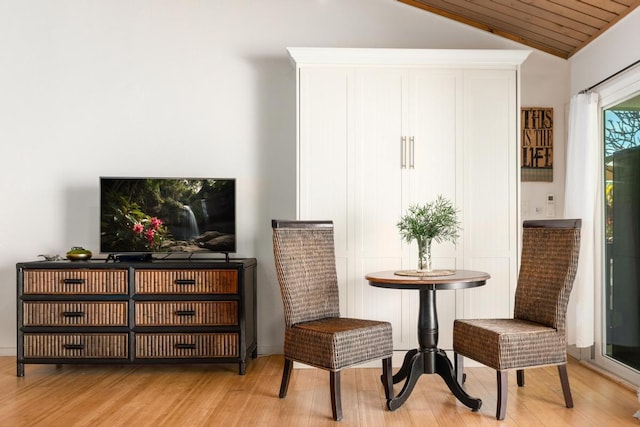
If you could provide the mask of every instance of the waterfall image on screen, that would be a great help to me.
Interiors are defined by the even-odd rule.
[[[180,238],[183,240],[191,240],[199,237],[199,231],[197,221],[194,213],[188,205],[184,205],[182,209],[183,209],[181,224],[181,230],[182,232]]]
[[[202,251],[235,252],[235,179],[153,178],[102,178],[100,181],[101,234],[100,239],[101,252],[111,253],[132,252],[198,252]]]

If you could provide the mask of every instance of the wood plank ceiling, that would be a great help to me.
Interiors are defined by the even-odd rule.
[[[596,38],[633,10],[640,5],[640,0],[397,0],[403,3],[467,24],[551,54],[567,59]]]

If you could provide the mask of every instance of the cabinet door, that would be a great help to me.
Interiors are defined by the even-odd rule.
[[[408,113],[409,125],[407,130],[410,158],[408,170],[408,178],[402,187],[406,201],[402,204],[406,207],[412,204],[424,204],[435,199],[438,195],[442,195],[458,206],[462,206],[462,180],[458,178],[462,167],[462,122],[459,118],[462,111],[461,70],[414,70],[410,72],[406,92],[409,100]],[[461,268],[461,251],[456,250],[456,246],[450,243],[433,244],[434,268]],[[405,268],[417,268],[417,249],[414,244],[408,254],[410,264]]]
[[[407,330],[404,320],[409,309],[412,293],[371,287],[364,278],[367,273],[384,270],[399,270],[403,268],[403,245],[396,226],[403,209],[403,198],[402,183],[408,170],[401,167],[404,160],[402,147],[403,127],[406,120],[403,114],[406,100],[403,96],[403,84],[406,78],[406,72],[400,69],[386,68],[362,68],[357,71],[354,99],[354,137],[356,149],[355,176],[355,228],[354,232],[356,273],[353,284],[354,298],[357,303],[353,316],[388,321],[393,324],[394,348],[399,349],[406,348],[406,340],[415,338],[415,325]]]
[[[346,68],[310,68],[300,69],[298,95],[298,178],[297,199],[298,219],[325,220],[334,220],[334,225],[337,273],[339,282],[341,313],[347,313],[348,297],[347,278],[353,276],[352,251],[349,233],[353,229],[350,211],[352,203],[348,187],[353,169],[353,144],[350,139],[349,114],[350,81],[352,80],[352,71]]]
[[[464,268],[490,272],[491,278],[484,287],[464,290],[464,318],[511,317],[513,312],[513,298],[517,276],[517,248],[519,229],[517,215],[518,168],[517,153],[518,136],[515,70],[466,70],[464,80],[465,157],[464,162]]]
[[[410,156],[408,175],[409,179],[403,185],[406,201],[402,204],[407,207],[411,204],[424,204],[435,199],[438,195],[442,195],[453,202],[459,210],[459,219],[462,220],[462,141],[462,74],[460,70],[423,70],[418,69],[410,71],[406,93],[408,98],[408,128],[405,132],[408,136]],[[436,297],[439,325],[439,347],[450,350],[453,346],[452,326],[456,316],[456,291],[438,291]],[[435,269],[449,269],[462,268],[462,238],[457,245],[450,243],[432,243],[433,265]],[[415,269],[417,265],[417,246],[415,242],[410,245],[405,244],[405,269]],[[419,305],[416,298],[411,304],[406,320],[414,330],[414,337],[417,323]]]

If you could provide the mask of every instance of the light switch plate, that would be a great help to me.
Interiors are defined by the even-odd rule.
[[[555,217],[555,195],[552,193],[548,193],[546,197],[546,216],[549,217]]]

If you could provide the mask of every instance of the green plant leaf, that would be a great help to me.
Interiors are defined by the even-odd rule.
[[[403,239],[409,242],[415,239],[428,239],[440,243],[448,241],[455,243],[459,236],[459,232],[461,228],[457,216],[457,212],[452,202],[440,195],[434,201],[421,205],[417,204],[411,205],[405,214],[400,219],[397,226]]]

